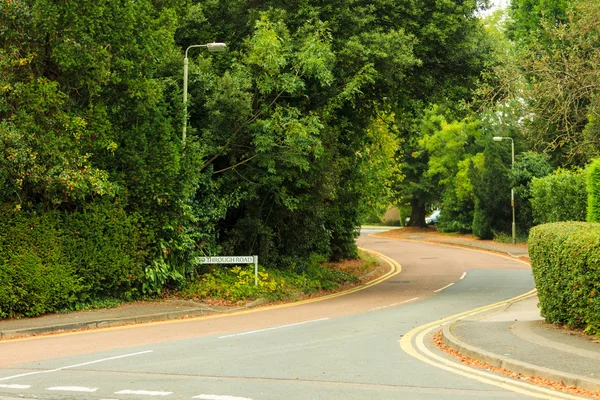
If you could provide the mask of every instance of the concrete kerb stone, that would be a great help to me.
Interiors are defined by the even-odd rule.
[[[516,373],[519,373],[528,376],[533,376],[546,379],[557,382],[562,382],[568,386],[576,386],[587,390],[594,391],[600,390],[600,380],[593,379],[547,368],[523,362],[492,353],[475,347],[468,344],[455,337],[452,333],[452,325],[461,320],[458,320],[450,324],[445,325],[442,330],[442,337],[445,344],[463,355],[483,362],[493,367],[500,368]]]
[[[157,321],[161,321],[200,316],[213,313],[219,313],[219,310],[198,308],[179,311],[142,315],[127,317],[65,324],[14,330],[8,330],[0,331],[0,339],[8,339],[26,336],[34,336],[49,333],[62,333],[72,331],[111,327]],[[229,312],[239,310],[238,308],[229,311]]]

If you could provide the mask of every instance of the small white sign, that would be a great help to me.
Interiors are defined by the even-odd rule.
[[[199,262],[202,264],[252,264],[256,262],[254,256],[222,256],[220,257],[199,257]]]

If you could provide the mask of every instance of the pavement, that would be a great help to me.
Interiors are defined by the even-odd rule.
[[[500,308],[446,325],[442,332],[444,343],[465,356],[482,361],[491,366],[522,374],[527,377],[533,376],[563,383],[567,386],[576,386],[600,394],[600,338],[587,336],[581,333],[545,323],[539,312],[537,295],[533,295]],[[218,307],[191,301],[172,300],[168,301],[142,302],[132,303],[113,308],[48,315],[35,318],[0,320],[0,339],[12,339],[20,337],[123,325],[238,311],[240,307]],[[528,261],[527,246],[522,244],[515,245],[479,240],[472,236],[458,235],[442,235],[432,230],[400,230],[382,232],[389,228],[373,227],[363,227],[362,233],[378,234],[403,240],[423,241],[495,252]],[[249,308],[262,305],[265,301],[257,301],[241,308]]]

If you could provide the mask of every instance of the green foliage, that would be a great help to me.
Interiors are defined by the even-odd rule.
[[[511,21],[509,25],[509,33],[514,40],[526,42],[533,37],[544,35],[543,26],[543,20],[551,21],[555,25],[566,21],[567,17],[567,10],[572,1],[566,0],[512,0],[510,4],[510,13]]]
[[[475,204],[473,226],[473,233],[483,239],[491,239],[494,232],[510,232],[512,216],[511,217],[510,187],[508,175],[510,166],[510,146],[503,146],[488,139],[485,149],[483,168],[479,169],[474,163],[470,166],[469,177],[472,183],[475,197]]]
[[[549,154],[555,166],[582,166],[599,155],[600,131],[597,123],[600,110],[598,92],[600,52],[598,48],[600,29],[597,22],[600,17],[600,3],[595,0],[520,0],[512,2],[517,55],[504,70],[502,82],[496,94],[520,103],[521,128],[533,150]]]
[[[147,253],[145,239],[142,235],[142,221],[138,213],[127,213],[120,204],[101,200],[89,204],[81,211],[61,214],[65,236],[60,238],[64,255],[75,268],[75,273],[79,278],[83,289],[78,301],[85,302],[98,298],[112,297],[128,300],[139,296],[139,286],[142,281],[144,257]]]
[[[5,204],[0,210],[0,219],[2,226],[0,230],[0,276],[2,284],[0,286],[0,318],[25,316],[32,317],[67,307],[74,303],[84,290],[83,283],[76,273],[75,267],[64,253],[61,240],[64,232],[60,216],[57,212],[37,213],[14,212]]]
[[[600,334],[600,223],[565,222],[536,226],[531,230],[528,243],[530,257],[542,315],[548,322],[560,324],[577,329],[582,329],[591,334]]]
[[[514,165],[511,169],[509,175],[510,186],[514,188],[515,200],[516,223],[517,229],[521,232],[528,232],[534,222],[531,201],[532,196],[531,189],[533,179],[543,177],[549,174],[553,170],[548,161],[548,157],[544,155],[531,152],[520,153]]]
[[[491,219],[488,214],[486,207],[481,205],[480,200],[476,200],[474,212],[473,216],[472,229],[473,233],[481,239],[488,240],[493,239],[494,235],[492,228],[492,223]]]
[[[462,200],[458,197],[456,192],[452,190],[448,190],[444,194],[442,201],[443,207],[443,211],[440,215],[437,227],[437,230],[443,232],[452,232],[469,233],[473,230],[474,202],[469,199],[467,200]]]
[[[79,211],[67,212],[30,210],[26,211],[14,211],[6,204],[1,208],[0,247],[0,275],[3,283],[0,292],[0,317],[35,316],[64,309],[77,309],[103,298],[130,300],[140,296],[146,243],[140,235],[141,229],[139,215],[126,213],[118,204],[100,200]]]
[[[279,300],[302,293],[311,294],[323,290],[334,290],[345,284],[358,282],[358,277],[322,265],[324,258],[313,257],[308,266],[301,270],[290,270],[272,269],[266,270],[259,266],[258,275],[258,285],[255,285],[255,275],[253,266],[216,267],[181,291],[179,295],[185,298],[201,300],[206,298],[221,299],[225,301],[234,303],[264,298],[272,300]],[[365,263],[377,262],[367,259]]]
[[[588,222],[600,222],[600,159],[594,159],[587,169],[587,174],[586,185],[588,197],[586,218]]]
[[[534,221],[537,224],[567,221],[586,221],[587,198],[586,185],[586,176],[582,170],[568,170],[560,168],[549,175],[541,178],[533,178],[531,182],[531,203]]]

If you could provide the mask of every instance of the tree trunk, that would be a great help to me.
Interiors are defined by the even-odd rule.
[[[411,207],[411,215],[407,226],[414,227],[427,227],[425,220],[426,215],[425,204],[419,199],[412,199],[410,203]]]

